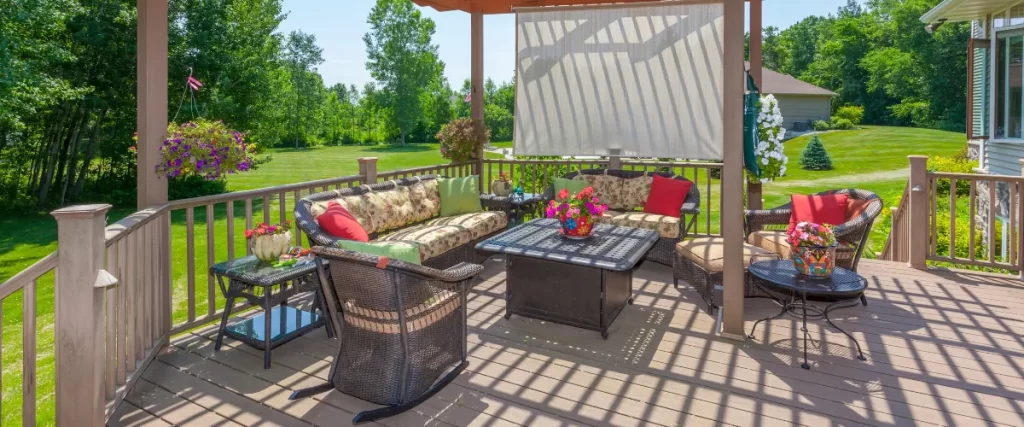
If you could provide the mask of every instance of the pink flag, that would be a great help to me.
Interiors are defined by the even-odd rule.
[[[189,75],[187,84],[190,87],[194,90],[198,90],[203,86],[201,82],[193,77]]]
[[[465,96],[464,101],[466,103],[472,102],[471,101],[471,93],[469,93]]]

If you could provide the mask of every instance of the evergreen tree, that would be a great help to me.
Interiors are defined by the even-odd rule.
[[[808,170],[831,170],[833,167],[830,157],[821,141],[816,134],[804,149],[801,155],[800,162],[803,169]]]

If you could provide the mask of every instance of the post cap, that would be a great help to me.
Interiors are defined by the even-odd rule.
[[[56,210],[50,213],[58,220],[65,219],[87,219],[105,215],[112,206],[109,204],[91,204],[87,205],[78,205],[70,206]]]
[[[909,155],[908,158],[909,159],[913,160],[918,159],[928,159],[928,156],[924,155]]]
[[[362,157],[357,159],[360,163],[376,162],[379,159],[376,157]]]

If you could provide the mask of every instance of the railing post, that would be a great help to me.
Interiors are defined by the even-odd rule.
[[[367,185],[376,183],[377,179],[377,157],[365,157],[358,159],[359,165],[359,174],[362,178],[363,184]]]
[[[56,426],[102,426],[105,418],[103,381],[104,363],[104,293],[102,288],[97,288],[97,282],[103,275],[105,240],[105,214],[112,206],[105,204],[68,207],[52,212],[58,223],[58,260],[55,298],[56,414]]]
[[[929,213],[929,186],[927,176],[927,156],[908,156],[910,164],[909,219],[909,265],[914,268],[922,269],[926,267],[926,261],[930,240],[928,223]]]
[[[615,148],[609,148],[609,161],[608,170],[621,170],[621,149]]]
[[[1009,203],[1018,203],[1017,210],[1018,221],[1016,228],[1012,228],[1016,233],[1018,248],[1017,253],[1019,272],[1019,278],[1024,281],[1024,184],[1019,184],[1017,193],[1019,202],[1010,199]],[[1021,176],[1024,177],[1024,158],[1019,160],[1021,168]],[[1012,226],[1014,219],[1011,217],[1009,222]],[[1009,234],[1012,238],[1013,233]]]

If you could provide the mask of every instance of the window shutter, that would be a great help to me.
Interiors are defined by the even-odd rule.
[[[990,110],[988,101],[990,90],[990,58],[989,53],[991,40],[979,38],[973,38],[969,40],[968,67],[970,74],[970,81],[968,86],[967,123],[967,134],[970,139],[988,139]],[[972,26],[972,37],[977,37],[983,35],[983,29],[976,21]]]

